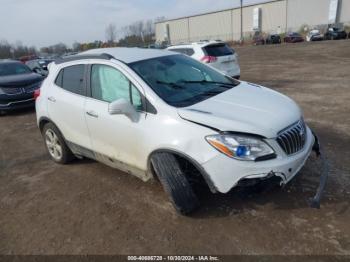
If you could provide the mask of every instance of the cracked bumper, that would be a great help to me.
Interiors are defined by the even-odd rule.
[[[273,142],[275,140],[269,140],[269,144],[274,148],[277,154],[277,158],[270,160],[257,162],[249,161],[241,161],[234,159],[232,159],[220,153],[210,160],[202,164],[202,166],[208,175],[216,191],[223,193],[226,193],[236,186],[240,180],[244,179],[265,178],[270,176],[273,174],[281,178],[281,184],[287,184],[300,170],[304,165],[309,156],[312,151],[315,140],[315,138],[311,130],[307,127],[307,139],[303,150],[294,155],[288,156],[284,154],[278,144]]]

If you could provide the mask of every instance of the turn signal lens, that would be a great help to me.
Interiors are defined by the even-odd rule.
[[[221,152],[225,154],[230,157],[233,157],[234,155],[232,151],[230,151],[228,147],[227,147],[223,144],[217,141],[209,139],[206,140],[215,148]]]

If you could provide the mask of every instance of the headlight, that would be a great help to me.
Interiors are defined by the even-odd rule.
[[[270,155],[274,155],[274,150],[266,143],[261,139],[243,135],[227,134],[220,135],[211,135],[206,137],[207,142],[220,152],[232,158],[240,160],[245,160],[254,161],[261,157],[269,156]]]

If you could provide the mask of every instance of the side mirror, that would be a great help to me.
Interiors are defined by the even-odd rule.
[[[123,98],[121,98],[109,104],[108,110],[109,114],[113,115],[117,115],[120,114],[125,115],[134,122],[137,121],[138,117],[138,114],[136,110],[132,104],[130,102]]]

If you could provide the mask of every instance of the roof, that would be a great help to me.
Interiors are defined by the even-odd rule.
[[[205,47],[211,45],[221,44],[225,44],[225,42],[217,40],[211,40],[209,41],[205,40],[203,41],[188,43],[183,43],[172,45],[167,48],[169,50],[180,47],[191,47],[195,45],[199,46],[200,47]]]
[[[94,49],[83,52],[78,55],[108,55],[112,57],[125,63],[131,63],[139,61],[144,60],[170,55],[177,54],[171,51],[155,49],[132,48],[130,48],[116,47],[114,48],[106,48]]]

